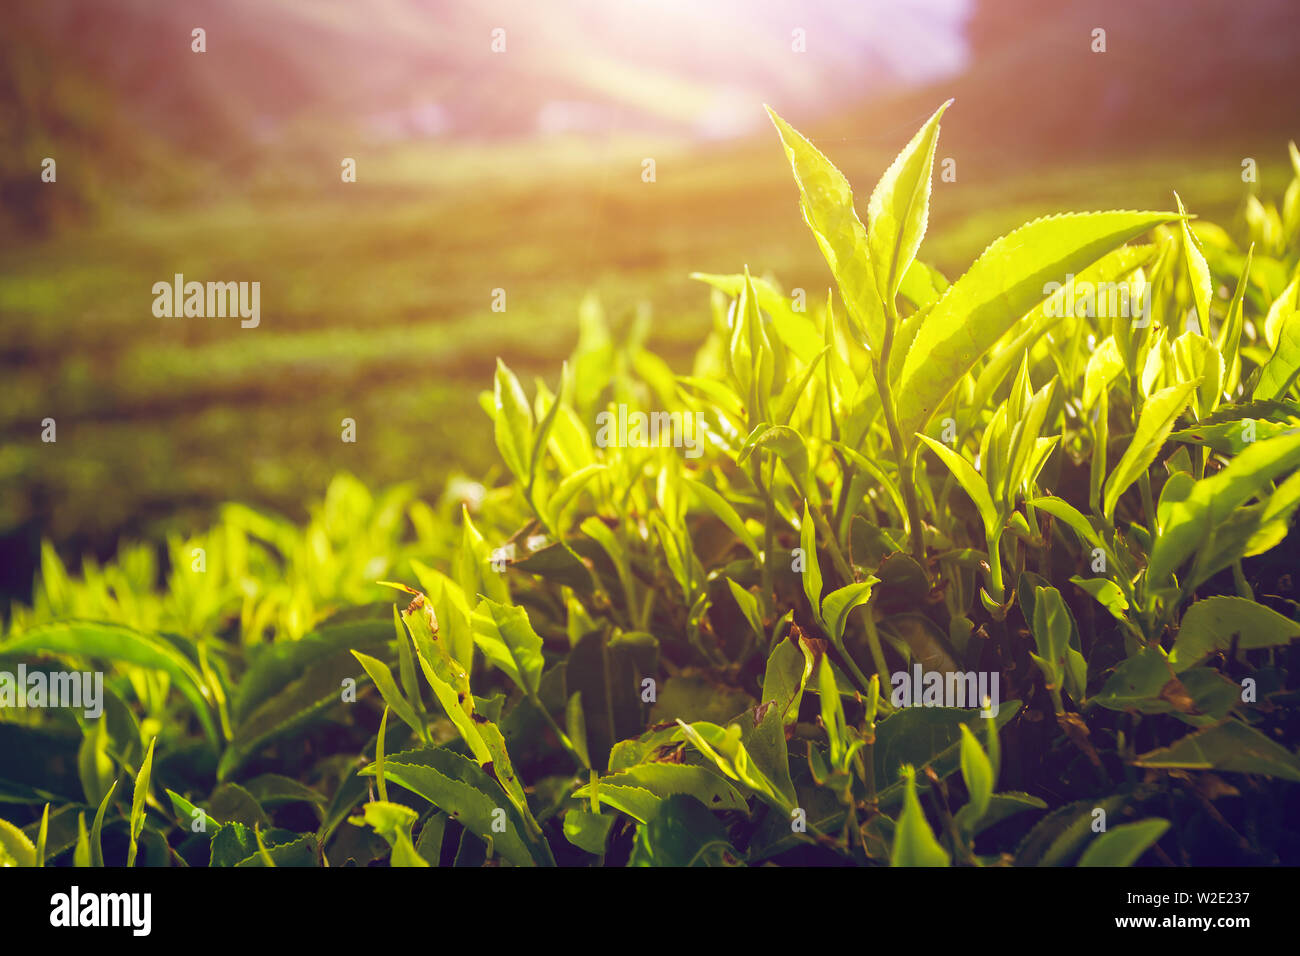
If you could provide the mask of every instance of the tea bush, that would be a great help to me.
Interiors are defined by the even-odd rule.
[[[334,480],[305,527],[232,504],[208,532],[153,548],[124,544],[115,560],[70,572],[47,545],[31,606],[12,608],[0,669],[32,675],[103,671],[102,718],[24,697],[9,677],[0,730],[0,858],[19,865],[736,865],[741,864],[1094,865],[1300,862],[1300,845],[1286,823],[1299,791],[1294,512],[1300,503],[1300,151],[1280,210],[1248,195],[1237,236],[1178,211],[1072,213],[1035,220],[997,240],[954,282],[917,258],[928,220],[933,159],[944,105],[918,132],[875,186],[861,221],[848,183],[830,161],[774,113],[804,214],[839,289],[820,302],[748,274],[696,276],[711,288],[714,328],[684,376],[645,349],[643,326],[615,336],[593,300],[582,305],[579,343],[553,389],[539,379],[529,391],[503,363],[483,401],[506,472],[481,483],[458,477],[434,506],[400,486],[375,495],[347,475]]]

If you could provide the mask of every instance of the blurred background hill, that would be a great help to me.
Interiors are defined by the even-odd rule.
[[[1231,225],[1249,188],[1274,196],[1285,185],[1286,141],[1300,134],[1300,5],[1291,0],[1099,0],[1083,3],[1024,0],[652,0],[524,2],[520,0],[47,0],[0,3],[0,595],[26,596],[41,536],[68,554],[111,551],[119,539],[204,521],[216,503],[236,498],[294,513],[340,468],[376,483],[409,480],[436,496],[449,472],[483,475],[496,459],[477,399],[497,356],[550,382],[575,341],[577,305],[593,291],[616,327],[649,314],[653,344],[680,367],[709,325],[707,290],[687,278],[691,271],[771,273],[787,288],[825,289],[830,277],[799,216],[788,167],[760,106],[768,102],[818,143],[863,194],[934,106],[953,95],[938,152],[956,160],[957,181],[935,185],[931,231],[921,254],[954,276],[995,236],[1034,216],[1070,208],[1167,207],[1176,186],[1193,211]],[[191,279],[261,281],[262,325],[246,331],[230,320],[154,318],[151,285],[179,272]],[[358,444],[339,442],[341,418],[357,419]],[[1258,159],[1260,183],[1241,183],[1244,156]],[[341,158],[357,159],[358,183],[340,182]],[[58,443],[40,443],[40,421],[57,419]],[[57,159],[57,183],[40,182],[41,160]],[[490,312],[492,289],[507,289],[507,312]],[[191,52],[193,28],[206,30],[206,53]],[[643,158],[656,159],[656,182],[641,181]],[[1092,52],[1094,28],[1106,30],[1106,53]],[[493,29],[505,29],[505,53],[492,52]]]

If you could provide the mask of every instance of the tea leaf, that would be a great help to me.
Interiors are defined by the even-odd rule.
[[[1197,551],[1213,531],[1225,523],[1232,514],[1253,497],[1259,494],[1278,476],[1300,465],[1300,431],[1257,442],[1246,448],[1220,471],[1195,483],[1187,497],[1171,504],[1168,518],[1152,547],[1148,564],[1148,581],[1157,586]]]
[[[105,866],[102,847],[102,832],[105,814],[118,784],[115,780],[99,806],[93,823],[89,839],[89,866],[101,868]]]
[[[1134,760],[1135,766],[1165,769],[1211,769],[1229,772],[1262,774],[1292,781],[1300,781],[1300,758],[1256,730],[1234,719],[1230,719],[1221,724],[1186,736],[1169,746],[1143,754]]]
[[[873,351],[878,351],[883,339],[884,313],[873,271],[866,230],[854,209],[852,191],[847,181],[837,168],[805,138],[768,107],[767,111],[780,135],[800,193],[800,205],[805,220],[812,231],[836,281],[852,322],[865,345]]]
[[[532,413],[519,381],[506,365],[498,359],[494,383],[494,428],[497,447],[510,470],[522,482],[528,482],[530,458],[533,447],[533,426]]]
[[[1210,326],[1210,305],[1213,295],[1213,279],[1199,244],[1191,230],[1181,198],[1174,192],[1180,219],[1183,257],[1192,291],[1194,304],[1202,332],[1208,334]]]
[[[197,667],[165,640],[118,624],[71,621],[44,624],[33,627],[0,645],[0,652],[6,655],[53,654],[68,654],[126,663],[166,673],[192,707],[210,741],[215,744],[218,738],[205,681]]]
[[[983,476],[979,474],[971,463],[950,448],[924,435],[917,435],[944,463],[974,504],[984,526],[986,534],[993,536],[1000,530],[1001,520]]]
[[[893,303],[903,278],[914,260],[927,226],[933,162],[939,131],[939,121],[952,100],[948,100],[934,113],[899,154],[877,184],[869,199],[867,240],[877,289],[887,311],[893,313]]]
[[[930,309],[905,359],[896,390],[900,429],[905,436],[923,431],[953,387],[1025,313],[1046,297],[1045,286],[1088,267],[1114,248],[1164,222],[1178,218],[1170,213],[1120,212],[1074,213],[1034,220],[993,243]]]
[[[730,593],[756,636],[761,640],[764,636],[760,612],[757,600],[754,595],[742,588],[729,578],[726,579]]]
[[[483,597],[475,609],[473,617],[475,643],[488,659],[508,674],[513,682],[531,696],[536,696],[543,667],[542,640],[533,629],[523,608],[515,606],[507,606]]]
[[[892,866],[949,866],[949,855],[935,838],[918,801],[915,784],[915,773],[911,765],[903,767],[903,776],[905,787],[903,810],[898,820],[890,862]]]
[[[823,619],[828,629],[828,634],[834,642],[842,641],[848,622],[849,614],[855,609],[868,603],[871,597],[873,586],[880,581],[874,577],[870,577],[865,580],[847,585],[832,592],[825,597],[822,608]]]
[[[422,724],[411,705],[400,692],[388,666],[381,661],[354,649],[352,653],[374,683],[386,705],[394,711],[419,736],[424,737],[424,729]],[[394,609],[395,617],[398,612]]]
[[[39,865],[36,848],[22,830],[5,820],[0,818],[0,869],[6,866],[23,867],[35,867]]]
[[[518,866],[554,865],[544,841],[530,840],[526,826],[501,786],[474,762],[442,748],[435,748],[391,755],[385,762],[384,774],[389,780],[421,796],[463,825],[467,831],[484,840],[491,838],[495,849],[508,861]],[[371,765],[360,770],[361,775],[373,775],[376,769]],[[500,820],[506,820],[504,831],[493,827]]]
[[[664,801],[659,812],[652,821],[639,827],[629,866],[691,867],[738,865],[741,857],[729,842],[725,827],[698,801],[686,795],[676,795]]]
[[[1285,398],[1300,375],[1300,311],[1293,310],[1283,318],[1278,327],[1276,348],[1264,366],[1252,394],[1252,400],[1273,400]]]
[[[873,753],[875,778],[882,787],[878,794],[879,804],[883,810],[902,800],[904,785],[899,775],[902,765],[930,766],[941,779],[956,771],[960,762],[960,725],[985,721],[978,710],[938,707],[905,706],[878,724],[876,744]],[[989,722],[1000,729],[1008,723],[1021,707],[1020,701],[1001,701],[996,716]]]
[[[993,778],[993,769],[988,757],[967,724],[961,724],[961,770],[970,798],[968,807],[963,808],[963,812],[969,811],[967,825],[973,827],[982,819],[988,808],[996,782]]]
[[[1133,865],[1151,845],[1155,844],[1168,829],[1170,825],[1168,821],[1156,817],[1129,824],[1119,825],[1097,836],[1084,852],[1078,863],[1080,867],[1125,867]]]
[[[1169,654],[1169,661],[1175,671],[1182,672],[1216,651],[1226,651],[1235,639],[1241,651],[1283,645],[1300,636],[1300,624],[1248,599],[1231,596],[1213,596],[1196,602],[1184,614],[1174,645]]]
[[[814,617],[818,622],[822,622],[822,599],[821,595],[823,580],[817,553],[814,526],[806,499],[800,529],[800,544],[805,564],[801,577],[804,593],[808,600]]]
[[[1104,515],[1108,521],[1112,521],[1119,498],[1127,488],[1141,476],[1155,459],[1179,416],[1186,407],[1199,382],[1193,381],[1171,386],[1152,395],[1143,406],[1133,440],[1106,482],[1104,496]]]
[[[602,856],[605,852],[609,835],[617,819],[616,815],[595,813],[579,809],[571,809],[565,814],[563,826],[564,835],[572,844],[590,853]]]
[[[129,844],[127,868],[134,867],[138,848],[138,839],[144,828],[145,816],[156,737],[151,740],[147,753],[136,777],[129,826]]]

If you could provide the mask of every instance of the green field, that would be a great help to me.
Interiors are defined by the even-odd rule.
[[[205,521],[218,502],[240,499],[301,515],[302,501],[321,492],[331,474],[348,469],[374,485],[409,480],[430,497],[457,468],[480,478],[499,464],[477,399],[499,354],[523,374],[553,374],[576,341],[576,309],[593,292],[617,329],[647,314],[653,347],[682,365],[709,326],[709,290],[688,277],[692,271],[732,272],[744,267],[821,296],[831,278],[798,213],[795,193],[774,136],[707,152],[642,142],[396,149],[363,160],[358,184],[342,185],[328,166],[310,178],[299,165],[269,165],[253,179],[188,186],[157,206],[131,201],[106,207],[96,224],[0,250],[0,310],[5,326],[0,413],[0,533],[29,557],[39,536],[52,537],[65,552],[111,549],[118,535],[155,536],[167,524]],[[990,156],[964,159],[956,183],[936,182],[935,214],[922,256],[951,274],[994,237],[1035,216],[1066,208],[1169,207],[1176,186],[1191,210],[1229,224],[1245,195],[1234,153],[1228,150],[1087,167],[1023,168]],[[241,330],[236,319],[154,318],[150,286],[181,271],[188,279],[261,281],[261,327]],[[834,139],[819,143],[860,189],[889,156]],[[1285,151],[1260,167],[1264,189],[1283,183]],[[58,443],[40,442],[40,421],[56,418]],[[657,158],[656,183],[641,182],[641,157]],[[357,443],[339,441],[342,418],[357,420]],[[508,292],[504,314],[489,309],[494,288]]]

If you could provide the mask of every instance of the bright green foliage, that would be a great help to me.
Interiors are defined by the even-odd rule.
[[[125,544],[115,560],[71,569],[47,545],[30,605],[12,608],[0,647],[0,665],[103,671],[103,714],[7,706],[0,717],[0,864],[260,866],[615,865],[1127,865],[1149,861],[1285,863],[1283,782],[1300,781],[1290,643],[1300,636],[1296,607],[1284,594],[1300,496],[1300,360],[1295,219],[1251,195],[1241,236],[1174,212],[1091,211],[1039,218],[997,239],[953,282],[924,259],[942,106],[923,125],[876,184],[859,218],[850,183],[810,141],[772,113],[795,182],[791,191],[839,289],[824,302],[796,301],[771,276],[699,274],[713,300],[714,327],[689,370],[675,370],[648,350],[644,323],[619,336],[588,298],[573,356],[553,380],[522,380],[502,363],[481,398],[503,466],[485,486],[459,479],[433,504],[400,487],[375,495],[347,475],[334,480],[303,526],[232,504],[206,534],[168,540],[165,554]],[[653,415],[657,436],[607,426]],[[1116,820],[1104,834],[1092,829],[1096,810]]]

